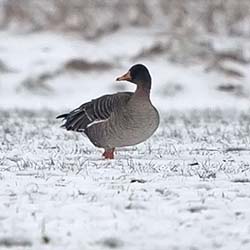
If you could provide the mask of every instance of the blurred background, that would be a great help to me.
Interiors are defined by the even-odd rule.
[[[152,100],[161,111],[172,109],[236,108],[249,108],[250,88],[249,84],[250,74],[250,0],[191,0],[187,1],[183,0],[111,0],[45,0],[41,1],[31,0],[0,0],[0,109],[18,108],[33,109],[68,110],[100,95],[126,90],[133,90],[129,83],[116,83],[115,78],[127,71],[132,64],[142,63],[148,66],[153,78]]]

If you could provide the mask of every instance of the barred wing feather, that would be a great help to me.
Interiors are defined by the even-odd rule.
[[[85,129],[96,123],[103,122],[110,118],[111,113],[123,106],[128,102],[133,93],[131,92],[124,92],[111,95],[105,95],[84,104],[69,113],[60,115],[56,119],[61,118],[65,119],[65,123],[61,126],[66,128],[67,130],[71,130],[80,132],[84,132]]]

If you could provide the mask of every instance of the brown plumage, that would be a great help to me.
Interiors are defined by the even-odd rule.
[[[106,158],[113,159],[115,147],[131,146],[144,141],[152,135],[159,125],[159,115],[157,111],[150,102],[151,77],[147,69],[144,65],[138,64],[130,68],[130,71],[121,77],[117,78],[118,81],[125,80],[135,83],[137,87],[135,92],[122,92],[110,95],[105,95],[84,104],[69,113],[57,116],[57,118],[62,118],[66,121],[62,126],[69,130],[80,132],[84,132],[95,146],[100,147],[105,149],[103,156]]]

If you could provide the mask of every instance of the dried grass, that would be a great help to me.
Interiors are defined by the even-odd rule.
[[[70,1],[64,0],[46,0],[42,1],[28,0],[2,0],[0,3],[0,28],[13,28],[24,31],[45,30],[55,30],[75,32],[82,34],[84,37],[95,38],[105,34],[127,26],[143,26],[147,27],[151,25],[160,24],[163,30],[173,33],[207,33],[240,36],[250,36],[250,30],[249,21],[250,13],[250,2],[246,0],[237,1],[233,0],[209,0],[211,1],[197,0],[186,1],[180,0],[157,0],[153,1],[139,0],[129,0],[125,1],[121,0],[111,1],[106,0],[102,1],[98,0],[74,0]]]

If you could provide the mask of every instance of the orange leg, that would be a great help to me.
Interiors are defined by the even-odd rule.
[[[104,158],[107,159],[114,159],[114,154],[115,148],[114,148],[110,150],[105,150],[103,154]]]

